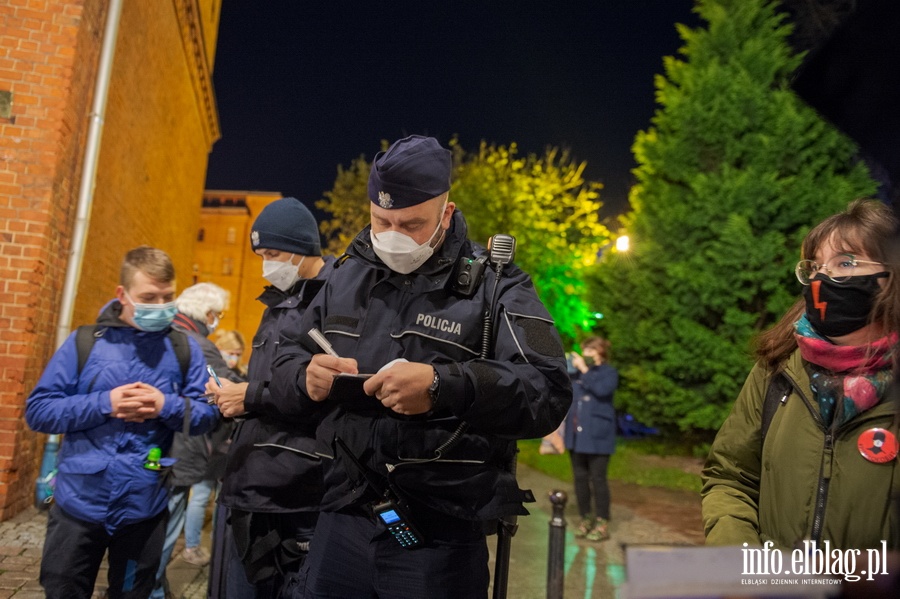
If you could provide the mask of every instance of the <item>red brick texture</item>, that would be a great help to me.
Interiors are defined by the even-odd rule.
[[[32,503],[44,437],[29,430],[23,419],[25,400],[55,348],[61,296],[69,257],[94,88],[107,14],[107,0],[3,0],[0,4],[0,91],[12,92],[11,117],[0,119],[0,520],[7,519]],[[214,48],[220,0],[155,0],[151,2],[124,2],[104,127],[89,231],[72,326],[95,320],[96,312],[114,293],[121,257],[130,248],[144,243],[165,249],[173,256],[181,289],[190,283],[192,259],[209,150],[218,133],[212,91],[197,84],[212,65],[206,54]]]

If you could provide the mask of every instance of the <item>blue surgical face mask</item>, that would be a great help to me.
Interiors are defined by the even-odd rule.
[[[170,302],[163,304],[144,304],[136,303],[125,291],[124,296],[134,305],[134,315],[132,319],[136,327],[141,330],[151,332],[162,331],[170,326],[176,314],[177,310],[175,302]]]

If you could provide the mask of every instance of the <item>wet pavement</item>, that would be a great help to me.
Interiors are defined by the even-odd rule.
[[[531,514],[518,519],[519,529],[512,541],[509,582],[507,596],[511,599],[545,599],[547,595],[547,569],[551,519],[553,512],[549,497],[550,491],[561,490],[569,496],[564,513],[567,520],[564,563],[564,596],[568,599],[579,598],[614,598],[625,577],[625,548],[630,545],[697,545],[703,543],[702,522],[700,516],[699,494],[645,487],[610,480],[612,501],[610,525],[611,538],[600,543],[574,538],[574,529],[579,520],[573,487],[525,466],[519,466],[517,473],[520,486],[534,491],[537,502],[527,506]],[[489,542],[493,550],[495,539],[491,538]]]
[[[564,592],[567,599],[616,598],[625,575],[625,548],[630,545],[700,545],[703,541],[698,494],[646,487],[611,481],[612,511],[610,526],[611,539],[601,542],[574,539],[573,530],[578,518],[572,486],[542,474],[525,466],[519,466],[518,476],[521,488],[531,488],[538,502],[527,506],[532,515],[518,518],[519,530],[511,542],[508,599],[546,599],[548,551],[552,510],[548,494],[556,489],[567,493],[564,568]],[[32,508],[10,520],[0,524],[0,598],[35,599],[44,597],[37,580],[47,515]],[[174,596],[186,599],[206,598],[208,566],[200,567],[190,565],[179,557],[183,543],[183,536],[173,553],[174,557],[167,570]],[[102,597],[106,572],[101,571],[94,597]],[[492,559],[497,537],[489,537],[489,543]],[[208,524],[204,533],[203,546],[209,547]]]

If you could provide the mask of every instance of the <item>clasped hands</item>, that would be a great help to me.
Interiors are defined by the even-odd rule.
[[[129,422],[140,423],[158,417],[165,403],[165,398],[162,392],[154,386],[140,382],[136,382],[113,388],[110,392],[111,416]]]

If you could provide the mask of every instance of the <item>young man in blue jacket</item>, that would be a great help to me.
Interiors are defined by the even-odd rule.
[[[48,599],[90,598],[105,551],[109,550],[108,596],[113,599],[144,599],[151,593],[160,559],[166,525],[168,492],[165,482],[165,469],[147,463],[150,452],[157,447],[165,457],[176,431],[188,429],[191,434],[201,434],[212,428],[219,418],[217,410],[201,398],[208,378],[202,353],[194,340],[170,337],[170,325],[174,316],[175,274],[169,255],[160,250],[143,245],[126,253],[114,299],[105,307],[98,318],[89,355],[80,369],[76,333],[72,333],[51,359],[26,404],[26,423],[37,432],[66,435],[59,454],[58,472],[42,557],[40,579]],[[172,342],[189,344],[190,360],[185,373]]]

